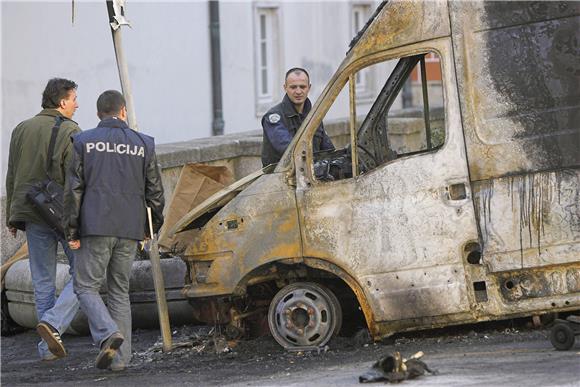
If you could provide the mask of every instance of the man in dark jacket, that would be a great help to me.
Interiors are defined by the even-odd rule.
[[[123,371],[131,358],[131,312],[129,298],[129,277],[139,241],[144,239],[147,221],[146,206],[151,208],[155,233],[162,226],[164,199],[160,173],[157,163],[153,138],[139,133],[129,128],[125,121],[127,117],[125,98],[118,91],[110,90],[101,94],[97,101],[97,115],[101,120],[97,127],[73,137],[74,154],[65,189],[64,208],[65,232],[71,248],[78,249],[74,283],[74,290],[88,319],[93,340],[101,349],[96,361],[97,368]],[[106,275],[108,295],[106,307],[99,294],[99,289]]]
[[[270,109],[262,118],[263,135],[262,154],[262,163],[264,167],[270,164],[278,163],[303,121],[310,111],[312,106],[308,96],[311,86],[308,73],[305,69],[299,68],[292,68],[286,72],[285,78],[284,89],[286,93],[282,102]],[[324,130],[322,122],[313,136],[313,151],[330,150],[334,149],[332,142]]]
[[[42,111],[32,118],[22,122],[12,132],[6,181],[7,202],[6,207],[6,224],[14,237],[18,230],[25,231],[29,250],[29,261],[32,279],[36,312],[39,322],[37,329],[43,340],[37,345],[41,360],[51,360],[65,356],[66,352],[60,337],[67,329],[79,308],[79,303],[73,291],[72,278],[64,287],[58,299],[55,298],[56,290],[57,246],[60,242],[69,261],[71,276],[74,268],[74,256],[63,239],[43,221],[26,198],[26,194],[34,183],[45,180],[49,176],[60,185],[64,185],[66,169],[72,157],[72,145],[69,140],[71,135],[80,132],[78,125],[71,120],[78,106],[75,82],[65,79],[55,78],[48,81],[42,97]],[[53,128],[57,122],[61,122],[57,133],[50,170],[47,171],[48,150]]]

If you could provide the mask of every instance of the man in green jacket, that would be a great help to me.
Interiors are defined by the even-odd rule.
[[[55,78],[48,81],[42,97],[42,111],[35,116],[19,124],[12,132],[6,181],[7,202],[6,209],[6,224],[12,235],[16,236],[17,230],[25,231],[29,250],[29,259],[38,321],[37,330],[43,340],[37,345],[41,360],[52,360],[67,355],[59,335],[65,332],[79,308],[79,303],[73,289],[71,277],[56,300],[56,288],[57,244],[60,242],[69,261],[71,276],[74,268],[74,256],[66,241],[56,234],[37,214],[25,196],[32,184],[44,180],[49,176],[60,185],[64,186],[66,171],[73,154],[71,135],[81,131],[78,125],[71,119],[78,107],[75,82],[65,79]],[[56,139],[50,171],[46,171],[49,144],[53,128],[58,118],[62,120]]]

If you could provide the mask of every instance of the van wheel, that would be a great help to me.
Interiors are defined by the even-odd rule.
[[[325,345],[333,336],[339,332],[342,325],[342,309],[340,303],[332,291],[321,285],[309,282],[297,282],[284,287],[275,295],[270,304],[268,315],[268,323],[273,337],[279,344],[285,348],[310,347],[319,347]]]
[[[553,346],[558,350],[567,350],[571,349],[574,344],[575,340],[575,335],[572,329],[569,324],[565,323],[556,323],[552,328],[550,334],[550,339]]]

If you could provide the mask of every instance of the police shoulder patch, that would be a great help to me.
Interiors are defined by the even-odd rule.
[[[279,114],[273,113],[268,116],[268,119],[270,123],[275,124],[279,122],[281,117],[280,116]]]

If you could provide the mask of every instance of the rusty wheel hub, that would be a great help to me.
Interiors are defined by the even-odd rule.
[[[340,306],[331,291],[320,285],[312,283],[296,283],[284,287],[272,300],[268,316],[270,329],[276,341],[286,348],[322,346],[328,342],[337,329],[337,325],[342,320],[339,316]]]

